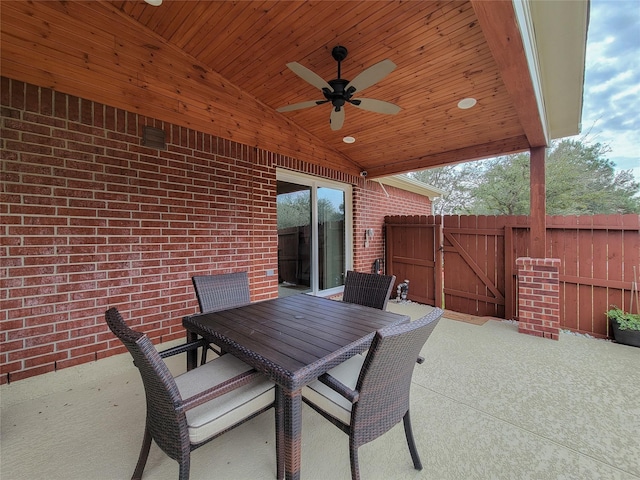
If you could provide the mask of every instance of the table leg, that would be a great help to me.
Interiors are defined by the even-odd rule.
[[[195,349],[186,352],[187,358],[187,371],[191,370],[197,367],[198,355],[198,351]],[[194,342],[198,340],[198,336],[196,333],[186,330],[187,342],[188,343]]]
[[[278,387],[277,392],[279,397],[278,400],[282,406],[283,412],[283,439],[285,470],[285,480],[300,480],[301,448],[302,406],[302,401],[301,390],[290,392]]]
[[[282,387],[276,384],[275,420],[276,420],[275,426],[276,430],[276,455],[277,469],[276,480],[283,480],[284,476],[284,428],[283,395],[281,391]]]

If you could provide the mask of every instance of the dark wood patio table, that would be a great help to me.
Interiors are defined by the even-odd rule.
[[[251,304],[233,309],[184,317],[183,323],[191,340],[199,335],[221,346],[226,351],[238,357],[272,379],[277,385],[276,427],[280,430],[282,439],[281,460],[284,455],[284,475],[287,480],[300,478],[302,408],[301,391],[306,384],[356,354],[368,349],[377,329],[387,326],[408,322],[410,317],[367,307],[304,294],[290,296]],[[197,360],[195,355],[189,360],[193,366]],[[282,478],[282,472],[277,472],[278,479]]]

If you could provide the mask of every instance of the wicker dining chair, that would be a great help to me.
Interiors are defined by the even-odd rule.
[[[179,462],[179,480],[188,480],[190,468],[190,452],[238,425],[275,406],[276,399],[274,383],[242,361],[232,355],[225,355],[176,377],[172,375],[164,362],[163,358],[203,346],[204,340],[159,353],[146,335],[128,327],[117,309],[111,308],[105,312],[106,322],[111,330],[129,350],[141,375],[145,391],[147,408],[145,429],[142,445],[132,479],[141,479],[147,460],[152,440],[171,458]],[[276,446],[277,478],[283,478],[284,461],[279,428],[282,424],[276,408]]]
[[[242,306],[250,303],[250,289],[247,271],[233,273],[210,275],[193,276],[192,280],[201,313],[205,313],[223,310]],[[223,355],[222,349],[209,344],[202,352],[201,363],[205,363],[208,348],[213,351],[218,355]]]
[[[201,313],[205,313],[233,308],[251,303],[250,302],[250,290],[249,286],[248,275],[246,271],[234,273],[194,276],[192,278]]]
[[[384,328],[377,331],[367,356],[356,355],[303,388],[303,401],[344,432],[349,435],[349,443],[352,480],[359,480],[358,448],[382,435],[403,419],[406,438],[415,469],[421,470],[422,466],[413,436],[409,413],[409,398],[412,375],[418,354],[437,324],[443,313],[441,309],[434,309],[431,313],[418,320],[406,324]]]
[[[393,287],[395,283],[396,276],[382,275],[352,271],[347,271],[344,288],[343,297],[342,301],[385,310]]]

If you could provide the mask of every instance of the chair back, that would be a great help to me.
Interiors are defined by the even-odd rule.
[[[250,292],[247,271],[234,273],[213,275],[193,276],[192,279],[199,305],[201,313],[205,313],[233,308],[245,305],[250,303]]]
[[[187,453],[189,444],[188,429],[185,413],[181,408],[182,400],[178,388],[172,375],[147,335],[129,328],[116,308],[111,308],[104,313],[106,321],[110,329],[122,342],[133,357],[135,366],[139,369],[145,391],[147,410],[147,419],[146,424],[153,439],[168,456],[180,462],[185,451],[185,446]]]
[[[442,310],[436,308],[427,315],[418,320],[405,324],[385,328],[377,331],[361,370],[356,388],[359,393],[359,400],[353,407],[351,421],[352,440],[358,446],[365,444],[383,434],[402,420],[409,409],[409,396],[413,370],[421,350],[443,314]]]
[[[347,271],[344,288],[343,301],[375,308],[385,310],[396,278],[395,276],[372,274],[353,271]]]

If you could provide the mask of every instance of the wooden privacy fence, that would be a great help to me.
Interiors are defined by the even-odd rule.
[[[510,319],[518,319],[516,258],[529,256],[529,218],[524,216],[396,216],[385,218],[387,273],[396,275],[399,281],[410,279],[409,298],[414,301],[439,306],[462,313]],[[596,215],[592,216],[547,216],[547,257],[560,259],[560,325],[564,328],[597,336],[609,336],[605,312],[612,305],[629,308],[635,269],[640,281],[640,215]]]

